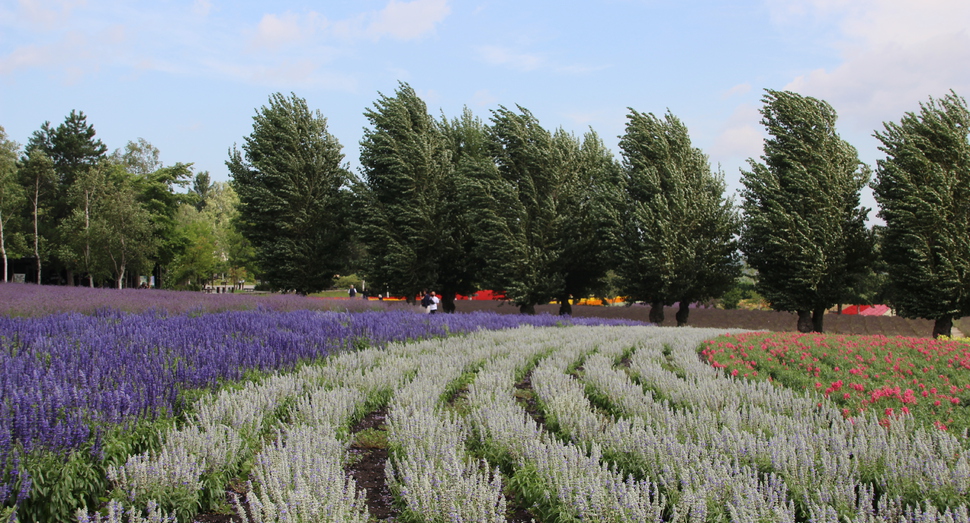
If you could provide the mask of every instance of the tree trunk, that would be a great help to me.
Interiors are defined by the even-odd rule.
[[[33,210],[34,246],[34,254],[36,261],[36,271],[37,283],[38,285],[42,284],[41,271],[41,259],[39,255],[39,243],[38,228],[39,212],[37,200],[38,196],[35,194]],[[39,188],[34,192],[39,193]]]
[[[443,298],[441,304],[442,311],[446,313],[453,313],[456,311],[456,307],[455,302],[456,292],[452,291],[445,291],[441,294]]]
[[[67,282],[67,286],[69,286],[73,287],[75,283],[74,278],[74,274],[72,269],[67,269],[66,272]]]
[[[842,314],[843,305],[842,303],[838,303],[837,306],[837,314],[840,315]]]
[[[823,307],[819,307],[814,310],[812,316],[813,332],[817,332],[819,333],[824,332],[823,325],[824,319],[824,315],[827,310]]]
[[[122,264],[120,270],[116,283],[116,288],[118,289],[122,289],[123,287],[123,283],[126,269],[125,264]]]
[[[568,315],[572,316],[572,306],[569,297],[562,297],[558,299],[560,306],[559,311],[559,315],[563,316]]]
[[[536,315],[535,307],[535,304],[531,303],[526,304],[519,305],[520,313],[522,314]]]
[[[687,326],[690,312],[690,305],[689,301],[685,300],[681,300],[676,316],[677,326],[680,327]]]
[[[654,323],[658,326],[662,325],[664,321],[664,303],[660,301],[656,301],[651,304],[651,308],[649,314],[649,319],[650,323]]]
[[[949,316],[945,317],[936,319],[934,323],[933,334],[933,338],[935,339],[942,335],[943,336],[951,337],[952,327],[952,317]]]
[[[2,255],[3,261],[3,278],[2,280],[5,284],[8,280],[8,261],[6,252],[5,248],[4,235],[3,223],[2,216],[0,216],[0,255]]]
[[[807,310],[800,310],[796,312],[798,316],[797,327],[798,332],[807,333],[812,332],[813,326],[812,315],[811,311]]]

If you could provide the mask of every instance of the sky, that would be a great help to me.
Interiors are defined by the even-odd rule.
[[[759,114],[765,89],[788,90],[827,101],[839,112],[838,133],[858,149],[861,160],[873,167],[882,156],[872,132],[952,90],[970,97],[970,0],[752,0],[729,2],[674,0],[509,1],[505,0],[357,0],[256,2],[243,0],[0,0],[0,124],[10,138],[24,144],[46,120],[58,126],[72,110],[82,110],[110,151],[142,137],[159,149],[164,164],[193,163],[195,171],[208,171],[214,181],[228,181],[228,151],[252,132],[252,118],[273,93],[295,94],[324,115],[352,170],[358,172],[359,142],[369,124],[363,114],[382,93],[391,97],[401,81],[412,86],[435,116],[459,117],[465,106],[486,122],[498,106],[528,108],[549,131],[560,127],[578,135],[594,129],[616,156],[630,108],[662,117],[667,110],[687,124],[693,142],[724,172],[729,194],[737,195],[747,159],[761,156],[764,133]],[[876,206],[868,190],[862,204]]]

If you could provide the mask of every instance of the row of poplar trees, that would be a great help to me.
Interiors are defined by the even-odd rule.
[[[303,99],[276,94],[254,117],[254,130],[239,149],[231,151],[228,163],[241,204],[240,226],[256,247],[261,268],[274,267],[265,276],[277,287],[305,293],[326,287],[359,245],[363,248],[362,272],[370,289],[410,298],[429,288],[443,295],[443,311],[455,311],[455,298],[484,288],[502,292],[525,313],[533,313],[537,304],[557,301],[563,314],[571,313],[572,301],[602,292],[607,271],[615,270],[624,296],[653,304],[651,318],[662,322],[664,305],[683,304],[677,320],[686,324],[689,303],[717,297],[733,284],[740,266],[735,237],[739,227],[738,213],[724,195],[723,176],[711,170],[707,157],[691,144],[686,127],[672,114],[661,117],[630,111],[627,134],[621,143],[625,161],[620,164],[592,130],[580,138],[561,129],[549,131],[525,108],[493,110],[489,125],[466,110],[458,119],[434,118],[411,87],[402,83],[392,97],[383,95],[364,113],[370,124],[360,144],[361,177],[354,177],[344,164],[338,141],[326,131],[325,117],[308,109]]]
[[[360,177],[345,165],[341,145],[327,130],[325,118],[299,97],[276,94],[254,116],[253,131],[227,161],[240,202],[239,228],[253,244],[264,277],[273,287],[306,293],[327,287],[352,258],[358,258],[369,289],[412,298],[425,288],[442,293],[444,311],[454,311],[454,296],[486,288],[502,292],[525,313],[534,312],[536,304],[558,301],[561,313],[571,313],[571,300],[601,293],[608,270],[617,276],[619,291],[630,300],[651,304],[651,321],[663,321],[663,308],[679,302],[678,324],[688,323],[689,304],[721,296],[738,278],[742,256],[758,273],[758,289],[775,309],[796,312],[800,331],[822,330],[824,311],[842,300],[850,286],[872,272],[878,246],[893,285],[892,304],[901,315],[938,319],[936,332],[948,333],[951,319],[969,313],[967,187],[970,178],[966,103],[953,93],[877,133],[888,158],[879,162],[874,186],[886,226],[880,234],[865,225],[869,210],[859,206],[860,190],[870,182],[870,170],[835,130],[836,113],[828,103],[788,92],[765,91],[762,122],[768,131],[763,157],[742,174],[742,203],[739,209],[726,195],[722,172],[713,170],[705,153],[692,145],[685,125],[670,112],[661,117],[630,110],[617,161],[593,130],[579,137],[561,130],[547,131],[527,109],[498,107],[486,123],[467,110],[458,118],[434,118],[411,87],[401,83],[393,96],[382,95],[365,113],[369,124],[360,143]]]

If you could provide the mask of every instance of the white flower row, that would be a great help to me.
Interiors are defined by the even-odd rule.
[[[473,408],[472,418],[483,437],[512,455],[519,467],[533,467],[542,484],[531,487],[544,490],[547,503],[554,504],[567,516],[592,521],[659,521],[665,503],[654,484],[626,478],[602,462],[598,445],[592,445],[589,454],[583,449],[559,441],[542,430],[515,401],[513,395],[516,374],[536,356],[553,349],[551,358],[566,361],[593,350],[596,335],[589,335],[591,329],[547,329],[541,336],[518,340],[520,357],[498,361],[484,368],[470,388],[470,397]]]
[[[702,341],[724,332],[694,329],[570,327],[566,328],[524,328],[362,350],[211,396],[198,402],[191,422],[166,434],[159,452],[132,456],[121,466],[108,469],[112,483],[126,493],[130,507],[149,507],[149,516],[112,501],[106,523],[173,521],[157,507],[162,497],[197,503],[206,475],[229,470],[256,453],[250,494],[238,505],[247,521],[367,521],[361,493],[345,475],[348,423],[385,394],[391,395],[388,429],[394,456],[387,467],[388,480],[411,512],[429,521],[504,521],[505,501],[498,472],[471,458],[465,448],[468,438],[481,438],[487,447],[503,451],[541,484],[543,502],[581,520],[656,521],[665,513],[670,521],[792,521],[797,503],[813,522],[937,522],[970,521],[965,501],[970,495],[970,460],[964,444],[946,432],[917,428],[905,416],[887,430],[870,417],[848,421],[822,397],[731,377],[699,360],[696,350]],[[543,430],[516,402],[514,384],[538,359],[531,380],[548,418],[573,444],[565,443]],[[456,378],[480,368],[467,393],[471,412],[465,419],[441,405],[442,395]],[[615,419],[592,407],[586,389],[594,389],[622,417]],[[619,357],[630,353],[628,372],[614,366]],[[580,380],[565,374],[571,366],[582,362]],[[623,476],[611,462],[636,473],[639,480]],[[79,510],[78,522],[103,522]],[[276,431],[277,438],[260,451],[263,437]],[[905,506],[902,499],[927,499],[922,506]],[[928,500],[946,500],[949,510],[939,510]]]
[[[485,362],[505,354],[512,348],[508,343],[503,344],[496,339],[514,340],[513,332],[499,333],[477,333],[462,338],[460,351],[452,340],[423,342],[438,345],[438,349],[420,358],[422,363],[415,378],[396,392],[391,401],[388,418],[388,439],[394,453],[386,468],[388,483],[406,503],[410,512],[428,521],[445,520],[453,522],[505,522],[506,504],[498,471],[491,473],[487,465],[471,459],[464,445],[471,434],[463,418],[442,407],[441,400],[449,384]]]
[[[751,467],[739,465],[733,457],[715,452],[689,441],[681,442],[674,432],[665,432],[662,424],[650,431],[637,417],[630,422],[617,422],[594,411],[588,400],[582,383],[564,373],[576,359],[577,351],[563,350],[539,365],[532,374],[533,386],[540,398],[548,417],[555,420],[560,431],[582,447],[601,448],[613,456],[625,456],[643,467],[639,472],[660,482],[668,493],[674,520],[706,522],[712,507],[720,507],[736,521],[795,521],[794,506],[787,498],[785,484],[776,476],[768,476],[763,481]],[[599,352],[584,361],[584,372],[595,373],[612,364],[604,354],[616,356],[630,340],[614,339],[599,344]],[[644,395],[638,389],[634,394]]]
[[[142,515],[142,511],[131,508],[126,509],[122,503],[112,500],[107,504],[107,514],[103,516],[99,514],[88,514],[86,510],[82,509],[78,510],[76,516],[79,523],[176,523],[175,517],[164,514],[159,508],[155,502],[149,502],[147,506],[147,515]]]
[[[941,521],[967,510],[962,504],[938,516],[930,506],[902,508],[898,498],[904,494],[928,495],[943,492],[951,499],[966,499],[966,458],[957,441],[948,434],[937,431],[914,430],[901,422],[888,432],[872,419],[856,420],[855,424],[843,420],[840,413],[816,396],[801,396],[784,389],[727,378],[698,360],[695,349],[710,332],[683,329],[650,342],[653,347],[639,345],[631,360],[631,369],[649,389],[646,393],[603,357],[593,355],[584,362],[584,380],[609,398],[614,405],[631,418],[618,421],[615,426],[597,433],[586,432],[586,437],[611,449],[626,449],[638,458],[643,469],[673,493],[679,490],[677,506],[696,496],[697,491],[734,481],[734,491],[744,486],[746,476],[750,494],[763,493],[766,500],[778,499],[777,508],[791,505],[784,496],[802,500],[819,521],[836,521],[826,514],[835,514],[861,521]],[[873,514],[874,498],[864,496],[867,488],[859,467],[874,469],[880,489],[890,494],[881,498],[882,507]],[[732,512],[751,514],[758,510],[757,496],[745,503],[724,505]],[[686,379],[663,367],[672,361],[684,372]],[[663,355],[658,340],[669,347],[670,359]],[[657,402],[654,392],[666,400]],[[585,426],[577,423],[576,432]],[[756,475],[753,468],[763,469]]]
[[[346,477],[343,468],[347,453],[348,443],[337,440],[334,427],[326,422],[315,424],[299,424],[287,426],[273,443],[265,448],[257,455],[245,501],[235,498],[238,514],[244,523],[366,523],[369,519],[363,492],[357,490],[355,480]]]
[[[161,498],[175,499],[188,506],[198,502],[204,472],[217,473],[231,467],[257,450],[252,446],[260,443],[260,435],[273,427],[282,408],[293,403],[290,414],[295,421],[305,424],[322,424],[337,427],[347,423],[353,414],[359,411],[370,394],[395,388],[416,368],[413,350],[398,346],[392,351],[374,349],[342,354],[330,360],[328,365],[307,366],[294,373],[272,375],[258,382],[249,382],[237,389],[226,389],[200,400],[194,407],[192,422],[165,433],[160,451],[130,456],[123,466],[108,468],[109,479],[127,495],[129,503],[135,507],[156,506]],[[339,394],[324,387],[339,387]]]

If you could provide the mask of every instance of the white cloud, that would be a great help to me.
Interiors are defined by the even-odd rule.
[[[471,99],[472,104],[478,107],[482,107],[495,104],[499,101],[499,98],[491,93],[488,89],[481,89],[474,93]]]
[[[77,32],[70,32],[58,41],[45,45],[26,45],[15,48],[10,54],[0,57],[0,76],[7,75],[21,69],[63,67],[63,72],[68,83],[75,83],[83,74],[85,69],[95,70],[98,66],[97,62],[92,60],[92,56],[101,56],[101,52],[92,49],[98,45],[85,35]],[[116,29],[100,35],[105,39],[105,43],[120,43],[119,33]],[[120,39],[123,40],[123,32],[120,32]]]
[[[64,22],[68,20],[74,7],[85,5],[85,0],[18,0],[21,15],[29,22],[34,25],[40,26],[47,30],[51,30],[63,25]]]
[[[793,16],[801,13],[832,20],[840,29],[840,39],[832,44],[841,52],[842,63],[835,67],[811,71],[792,80],[785,88],[803,94],[822,98],[833,104],[847,123],[857,129],[875,129],[881,121],[898,119],[905,111],[916,110],[919,102],[944,95],[951,89],[965,96],[970,92],[970,2],[962,0],[799,0],[781,3],[777,0],[768,0],[779,23],[795,23]]]
[[[290,12],[286,12],[281,15],[269,14],[264,15],[257,26],[256,31],[251,43],[255,48],[265,48],[276,50],[283,46],[299,42],[311,36],[316,29],[318,16],[314,11],[304,15],[300,15]]]
[[[763,128],[760,123],[761,117],[758,107],[748,104],[742,104],[737,106],[734,112],[725,124],[710,150],[710,155],[714,161],[742,158],[759,157],[762,153],[764,134]]]
[[[192,7],[192,13],[198,16],[202,17],[206,17],[211,12],[212,8],[212,2],[209,0],[195,0]]]
[[[751,83],[742,83],[732,87],[722,95],[722,99],[732,98],[731,97],[745,94],[749,92],[752,88]]]
[[[435,25],[442,21],[451,11],[448,0],[414,0],[410,2],[400,2],[396,0],[391,0],[384,9],[374,14],[365,32],[376,40],[386,35],[400,40],[409,40],[421,37],[434,31]]]
[[[488,45],[490,46],[479,46],[478,51],[482,59],[487,63],[491,65],[504,66],[508,66],[521,71],[529,71],[534,70],[541,66],[544,60],[539,56],[534,54],[518,53],[504,47]]]

